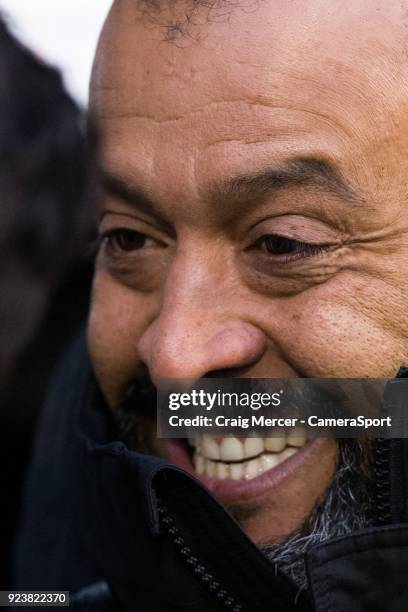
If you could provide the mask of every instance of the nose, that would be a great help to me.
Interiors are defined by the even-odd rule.
[[[258,361],[264,353],[266,340],[263,332],[253,324],[237,314],[236,302],[234,307],[233,288],[228,288],[228,282],[220,278],[219,271],[212,275],[210,270],[197,272],[197,267],[193,271],[187,266],[182,266],[168,277],[162,298],[160,310],[157,316],[143,333],[139,341],[138,352],[143,362],[147,365],[152,382],[156,384],[162,379],[197,379],[215,372],[247,367]]]

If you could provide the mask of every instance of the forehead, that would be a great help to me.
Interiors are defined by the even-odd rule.
[[[248,155],[259,164],[284,156],[314,153],[346,160],[347,152],[378,148],[378,142],[395,147],[400,135],[395,133],[406,120],[407,76],[402,58],[406,55],[406,33],[401,25],[406,19],[398,3],[387,4],[387,14],[374,2],[356,2],[347,7],[338,2],[273,1],[260,3],[247,9],[235,8],[216,18],[203,8],[184,38],[169,42],[165,40],[165,24],[178,17],[164,14],[151,19],[137,11],[134,0],[115,2],[102,36],[94,68],[90,102],[102,125],[106,140],[105,153],[124,171],[139,172],[146,177],[159,173],[174,183],[179,175],[193,174],[196,182],[203,176],[238,171]]]

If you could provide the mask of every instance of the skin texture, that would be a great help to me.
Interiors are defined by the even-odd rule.
[[[116,179],[107,181],[89,327],[89,347],[100,385],[112,408],[118,406],[129,383],[147,370],[154,383],[163,378],[196,378],[206,375],[265,377],[391,377],[407,358],[406,308],[408,293],[407,147],[408,143],[407,5],[400,2],[376,2],[270,1],[247,10],[235,8],[223,19],[213,19],[204,7],[196,15],[189,34],[178,45],[165,40],[162,24],[183,17],[164,11],[151,18],[139,12],[133,0],[115,1],[101,38],[91,84],[91,107],[103,132],[103,161],[106,171]],[[335,468],[335,442],[327,440],[299,471],[242,523],[256,543],[298,527],[327,488]],[[285,236],[286,254],[267,247],[263,236]],[[270,180],[253,180],[266,172]],[[109,235],[105,233],[124,229],[132,231]]]

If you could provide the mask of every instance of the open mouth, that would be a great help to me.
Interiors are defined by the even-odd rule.
[[[218,437],[203,435],[188,439],[173,439],[164,441],[164,453],[167,458],[195,476],[223,502],[229,503],[260,496],[296,471],[315,447],[323,442],[322,438],[308,441],[305,430],[285,432],[280,437],[256,438]]]

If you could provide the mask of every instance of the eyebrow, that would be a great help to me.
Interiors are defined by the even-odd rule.
[[[157,216],[157,212],[154,205],[148,195],[140,188],[131,184],[119,176],[113,174],[107,170],[102,169],[102,185],[105,191],[110,194],[117,197],[127,203],[134,206],[136,205],[141,210],[151,215]]]
[[[291,159],[281,165],[273,167],[269,166],[253,173],[239,175],[220,182],[216,182],[209,186],[210,199],[217,202],[228,200],[243,200],[264,195],[270,192],[286,188],[300,186],[309,186],[326,193],[331,193],[348,202],[361,204],[365,200],[339,173],[335,167],[327,161],[316,157],[301,157]],[[154,217],[159,217],[157,209],[150,197],[138,185],[133,185],[121,177],[115,175],[105,169],[102,172],[102,183],[106,192],[119,198],[123,201]]]
[[[355,203],[361,203],[363,198],[338,172],[332,164],[322,159],[314,157],[293,158],[278,167],[268,167],[254,173],[240,175],[224,181],[220,184],[213,184],[210,191],[213,199],[218,200],[247,198],[251,196],[265,194],[271,191],[298,186],[310,186],[326,193],[332,193],[344,200]]]

